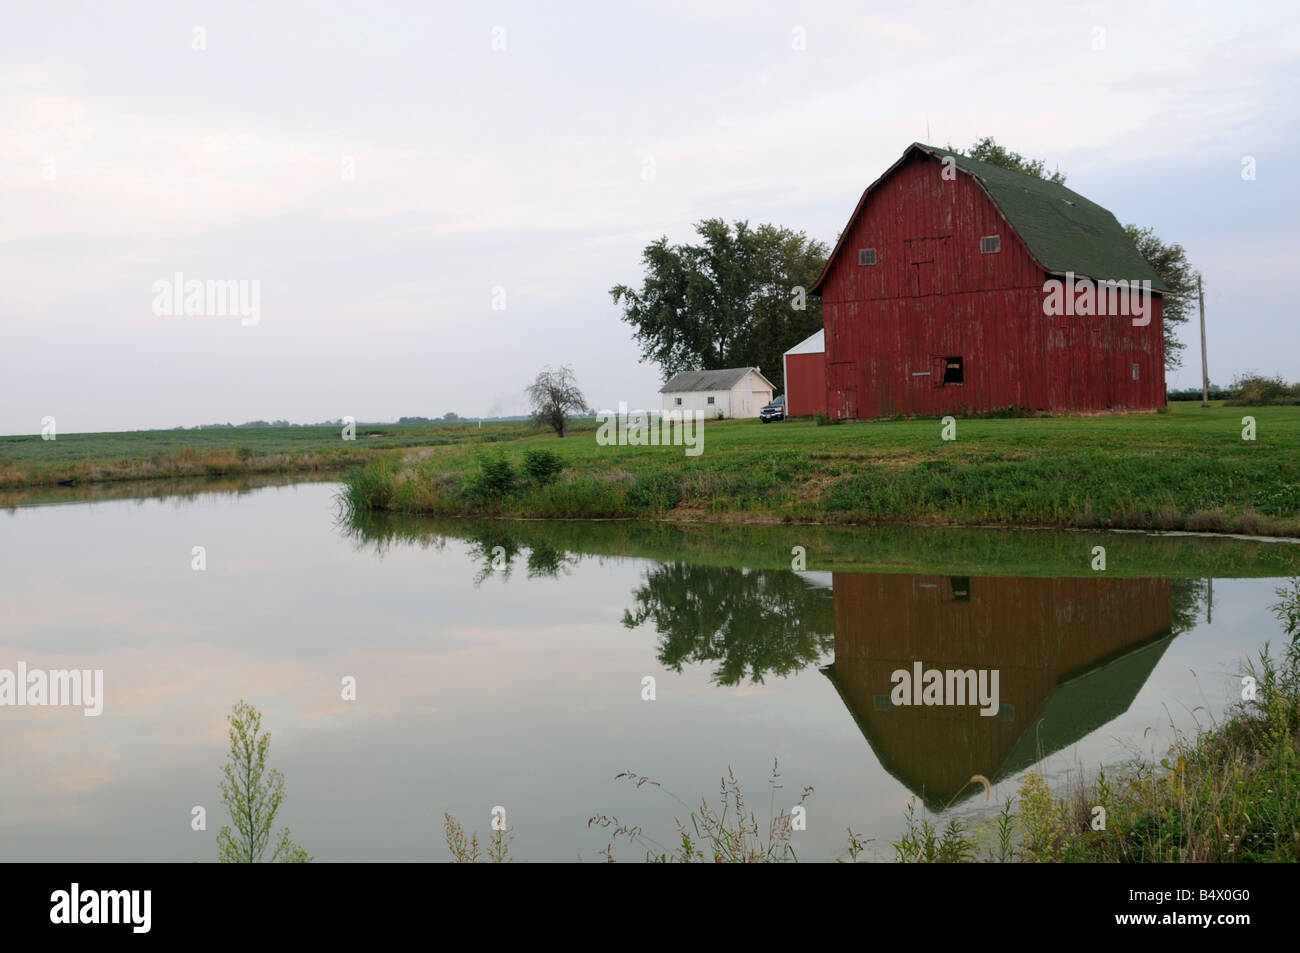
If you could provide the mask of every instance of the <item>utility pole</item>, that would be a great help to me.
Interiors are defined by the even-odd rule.
[[[1205,309],[1201,275],[1198,271],[1197,280],[1200,320],[1203,391],[1202,407],[1209,408],[1208,371],[1206,344]]]

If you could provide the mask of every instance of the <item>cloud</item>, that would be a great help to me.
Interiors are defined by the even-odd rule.
[[[26,432],[56,407],[82,431],[277,417],[307,422],[348,412],[364,420],[412,414],[523,412],[522,386],[545,363],[573,363],[593,404],[654,404],[658,369],[643,364],[607,288],[640,280],[640,249],[659,236],[688,240],[693,222],[710,216],[776,222],[833,242],[861,192],[915,139],[964,145],[985,134],[1069,172],[1071,184],[1128,220],[1150,221],[1216,278],[1213,320],[1258,330],[1221,346],[1222,367],[1259,366],[1300,378],[1300,353],[1254,347],[1285,332],[1283,275],[1263,273],[1246,289],[1247,246],[1260,218],[1212,214],[1240,197],[1237,159],[1248,152],[1260,160],[1260,217],[1295,196],[1278,171],[1296,144],[1294,10],[1279,3],[1222,15],[1175,6],[941,4],[884,14],[846,3],[668,4],[444,10],[408,2],[376,18],[336,2],[313,6],[312,15],[238,2],[199,15],[160,4],[78,18],[34,7],[12,13],[0,83],[0,312],[6,328],[0,432]],[[255,328],[152,318],[148,288],[177,271],[199,278],[261,280],[264,320]],[[191,49],[193,17],[205,20],[206,50]],[[507,289],[507,311],[490,309],[495,286]],[[505,27],[506,50],[492,51],[492,27]],[[1292,256],[1296,239],[1285,233],[1274,253]],[[646,158],[654,159],[655,179],[641,178]]]

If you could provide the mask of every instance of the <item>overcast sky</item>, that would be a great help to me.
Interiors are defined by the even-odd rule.
[[[607,289],[641,282],[640,250],[652,239],[691,240],[694,221],[713,216],[785,225],[832,244],[863,190],[915,140],[964,147],[983,135],[1068,172],[1068,185],[1117,214],[1184,245],[1206,278],[1211,380],[1223,384],[1244,369],[1300,378],[1300,323],[1287,282],[1300,273],[1295,164],[1300,138],[1300,20],[1295,3],[1171,4],[708,2],[596,3],[61,3],[5,4],[0,31],[0,433],[36,433],[51,414],[61,433],[282,418],[294,421],[524,413],[523,387],[544,364],[571,363],[592,405],[658,406],[659,368],[644,363]],[[260,282],[260,318],[154,315],[154,282],[184,278]],[[1189,325],[1187,361],[1170,386],[1199,385],[1199,345]],[[1255,158],[1256,180],[1242,178],[1245,156]]]

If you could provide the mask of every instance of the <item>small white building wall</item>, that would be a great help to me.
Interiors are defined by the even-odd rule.
[[[773,393],[771,386],[758,374],[751,371],[738,382],[732,390],[730,401],[733,411],[729,416],[740,418],[757,418],[763,406],[772,401]]]
[[[699,391],[669,392],[661,395],[663,410],[702,411],[707,419],[715,418],[720,411],[725,418],[757,418],[762,407],[773,399],[772,389],[762,377],[750,371],[729,391]],[[714,397],[714,403],[707,402],[709,397]],[[679,398],[683,401],[680,405],[675,402]]]
[[[706,419],[716,417],[720,409],[725,417],[731,417],[731,391],[688,391],[686,392],[672,392],[663,394],[663,410],[703,411]],[[709,404],[707,398],[714,397],[715,403]],[[683,402],[679,405],[675,403],[678,397]]]

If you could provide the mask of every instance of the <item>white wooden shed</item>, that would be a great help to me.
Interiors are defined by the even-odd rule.
[[[706,418],[753,418],[758,416],[762,407],[773,400],[774,386],[754,367],[702,371],[683,371],[671,378],[660,390],[665,411],[704,411]]]

